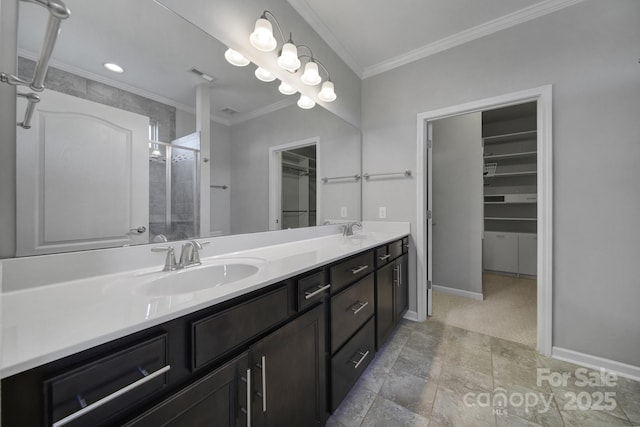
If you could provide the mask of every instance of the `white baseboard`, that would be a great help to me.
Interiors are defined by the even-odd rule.
[[[627,364],[608,359],[553,346],[552,351],[552,356],[553,358],[591,368],[598,369],[602,368],[608,371],[610,371],[620,376],[628,378],[636,381],[640,381],[640,367]]]
[[[441,292],[450,294],[460,296],[477,300],[483,300],[483,294],[481,293],[474,292],[452,288],[436,285],[431,286],[433,289]]]
[[[418,316],[417,311],[408,310],[403,317],[405,319],[412,321],[418,321]]]

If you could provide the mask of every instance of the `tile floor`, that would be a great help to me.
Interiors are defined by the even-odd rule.
[[[403,321],[375,357],[356,385],[327,423],[328,427],[382,426],[386,427],[435,426],[466,426],[473,427],[496,426],[563,426],[590,427],[640,425],[640,383],[619,376],[615,385],[602,383],[580,371],[578,366],[542,356],[532,349],[523,345],[430,320],[423,323]],[[584,385],[579,381],[584,377],[589,378],[591,385]],[[565,381],[558,380],[563,374],[571,376]],[[538,381],[538,376],[543,377],[550,379]]]

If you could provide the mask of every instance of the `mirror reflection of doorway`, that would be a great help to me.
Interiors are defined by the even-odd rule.
[[[316,224],[317,212],[316,208],[317,192],[316,146],[312,145],[283,151],[281,157],[281,223],[283,229],[306,227]]]

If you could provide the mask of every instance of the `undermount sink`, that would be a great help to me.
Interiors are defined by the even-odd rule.
[[[151,280],[138,287],[135,291],[141,295],[162,297],[195,292],[231,284],[256,274],[260,269],[257,262],[244,262],[240,260],[231,260],[211,265],[206,265],[189,268],[165,274],[161,277]]]

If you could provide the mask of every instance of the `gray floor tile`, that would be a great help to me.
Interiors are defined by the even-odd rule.
[[[604,412],[598,411],[589,411],[574,410],[570,411],[561,411],[562,416],[566,427],[603,427],[626,426],[632,425],[628,420],[619,418]]]
[[[429,417],[434,402],[437,386],[436,380],[427,380],[398,370],[392,369],[380,391],[379,395],[413,412],[425,417]]]
[[[335,412],[332,417],[333,418],[341,423],[346,427],[356,427],[360,425],[366,414],[376,398],[377,393],[356,384]]]
[[[412,374],[425,379],[436,379],[439,377],[444,361],[444,355],[434,355],[427,353],[405,346],[399,355],[393,367],[398,370]]]
[[[393,426],[414,427],[427,427],[429,423],[429,419],[412,412],[405,408],[393,402],[378,396],[361,424],[362,427],[389,427]]]
[[[543,427],[539,424],[537,424],[510,414],[503,415],[497,415],[496,417],[497,427]],[[559,427],[563,425],[561,421],[561,423],[552,427]]]
[[[618,391],[615,398],[617,405],[621,407],[626,416],[632,423],[632,424],[640,426],[640,395],[631,393],[627,393]]]
[[[460,427],[475,427],[479,426],[488,427],[496,425],[495,417],[492,412],[492,408],[479,406],[471,400],[472,406],[468,405],[460,395],[442,387],[438,387],[436,397],[429,427],[439,427],[443,426]]]

